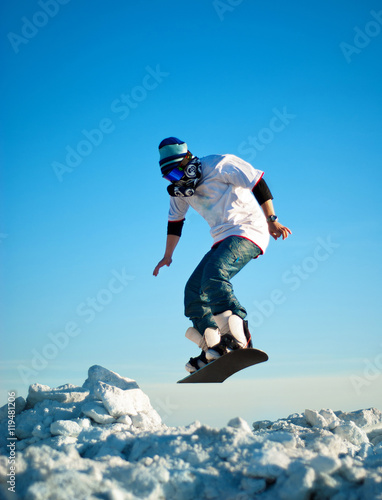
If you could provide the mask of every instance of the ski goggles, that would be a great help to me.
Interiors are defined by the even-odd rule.
[[[191,158],[192,158],[192,155],[189,151],[187,154],[180,163],[172,169],[163,175],[164,176],[162,177],[171,182],[176,182],[181,180],[185,173],[184,168],[179,165],[184,161],[185,158],[187,161],[186,165]]]
[[[168,172],[167,174],[163,175],[163,177],[167,180],[171,182],[176,182],[180,180],[184,175],[184,168],[178,166]]]

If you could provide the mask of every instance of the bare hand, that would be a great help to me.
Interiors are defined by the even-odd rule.
[[[283,240],[287,238],[289,234],[292,234],[291,230],[288,228],[279,223],[280,222],[274,221],[276,222],[269,222],[268,225],[269,233],[276,241],[281,235]]]
[[[170,265],[172,262],[172,258],[168,257],[164,257],[157,265],[154,270],[153,273],[154,276],[157,276],[161,267],[165,266],[170,266]]]

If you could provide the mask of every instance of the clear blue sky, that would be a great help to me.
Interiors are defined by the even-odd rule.
[[[195,419],[223,424],[236,413],[249,418],[275,418],[309,406],[351,409],[373,406],[381,408],[382,346],[380,321],[382,106],[381,92],[382,6],[375,1],[302,2],[200,1],[69,1],[61,3],[43,0],[3,4],[1,15],[1,203],[0,241],[2,290],[1,403],[5,403],[7,390],[15,389],[25,397],[29,383],[38,382],[53,386],[69,382],[82,385],[88,366],[97,363],[136,380],[159,407],[166,400],[177,409],[168,411],[169,423],[186,423]],[[255,344],[269,353],[269,362],[246,370],[219,387],[186,387],[173,384],[185,374],[184,364],[199,351],[183,337],[189,321],[183,316],[183,288],[187,278],[211,244],[208,225],[196,214],[190,213],[171,268],[164,268],[156,279],[151,272],[164,253],[169,199],[159,171],[157,146],[169,134],[185,140],[194,154],[233,153],[264,171],[280,221],[292,229],[294,235],[286,241],[271,242],[266,255],[248,265],[234,280],[235,292],[246,307]],[[235,393],[237,401],[232,407],[226,395]]]

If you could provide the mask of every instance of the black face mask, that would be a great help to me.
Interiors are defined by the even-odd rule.
[[[173,182],[166,188],[170,196],[181,197],[189,197],[193,195],[198,184],[200,180],[202,171],[201,168],[201,163],[198,157],[193,157],[184,169],[184,175],[179,181]]]

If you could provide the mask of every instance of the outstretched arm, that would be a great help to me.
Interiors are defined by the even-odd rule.
[[[172,262],[172,256],[175,249],[179,241],[182,232],[182,228],[184,223],[184,219],[177,221],[169,221],[167,228],[167,238],[166,245],[165,254],[163,258],[157,265],[154,270],[153,275],[157,276],[161,267],[165,266],[169,266]]]
[[[179,241],[180,237],[180,236],[175,235],[171,234],[168,234],[167,237],[166,245],[165,254],[162,260],[158,263],[153,272],[153,276],[157,276],[161,267],[166,266],[164,265],[169,266],[172,262],[172,256],[175,249]]]

